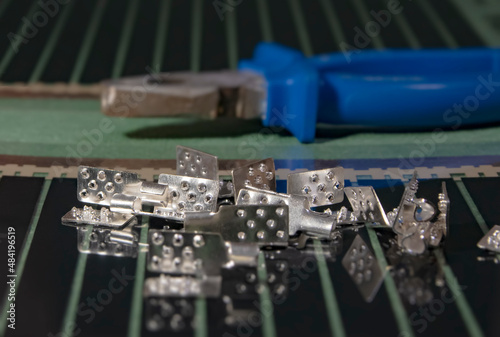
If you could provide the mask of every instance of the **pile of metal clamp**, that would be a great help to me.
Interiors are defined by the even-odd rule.
[[[274,161],[270,158],[242,165],[232,170],[232,177],[219,177],[217,157],[194,149],[177,146],[177,174],[160,174],[157,181],[144,181],[135,173],[81,166],[78,173],[78,200],[93,206],[75,207],[62,217],[63,224],[76,227],[78,232],[78,248],[81,252],[105,255],[135,257],[141,252],[147,251],[147,271],[157,276],[146,278],[144,292],[146,296],[216,297],[221,294],[221,271],[237,267],[256,267],[261,248],[278,248],[292,245],[300,249],[308,239],[333,240],[343,229],[367,225],[390,228],[396,233],[399,246],[406,253],[421,254],[429,247],[438,246],[446,235],[449,201],[444,184],[437,209],[428,201],[416,197],[418,183],[415,174],[406,188],[399,207],[386,214],[373,187],[345,187],[343,168],[339,167],[289,174],[287,178],[287,193],[277,193]],[[373,256],[360,236],[348,252],[356,251],[364,254],[373,260]],[[161,226],[146,226],[139,222],[137,216],[160,218]],[[140,243],[140,232],[147,228],[147,243]],[[354,261],[346,260],[344,265],[348,271]],[[351,208],[338,205],[344,202],[345,195]],[[354,269],[350,275],[354,278],[358,277]],[[325,208],[337,205],[337,209]]]

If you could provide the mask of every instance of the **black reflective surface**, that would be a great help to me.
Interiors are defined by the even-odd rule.
[[[394,291],[403,304],[411,327],[416,336],[469,335],[463,315],[451,293],[435,250],[416,256],[401,254],[391,229],[375,229],[376,234],[389,268],[387,272],[394,281],[395,289],[382,284],[372,303],[366,302],[341,263],[355,236],[360,235],[373,253],[374,249],[366,228],[355,230],[343,230],[340,240],[321,243],[344,329],[348,336],[404,336],[406,332],[400,331],[389,292]],[[16,301],[18,329],[12,334],[12,330],[6,330],[9,335],[45,335],[60,333],[77,270],[78,253],[75,228],[60,225],[60,217],[74,206],[80,206],[75,197],[76,183],[75,179],[59,179],[52,182],[45,200],[19,287]],[[313,241],[309,240],[303,250],[293,248],[264,250],[275,328],[278,336],[300,335],[330,336],[330,319],[322,287]],[[500,313],[499,301],[500,297],[496,287],[500,278],[500,270],[493,260],[482,261],[477,258],[489,255],[475,246],[483,234],[454,181],[447,179],[446,183],[451,205],[449,234],[441,250],[445,257],[475,318],[487,337],[500,334],[496,319]],[[87,255],[78,302],[74,331],[83,336],[122,336],[128,332],[135,278],[137,259],[92,255]],[[204,300],[207,314],[206,319],[209,336],[233,335],[260,336],[264,334],[262,324],[263,304],[261,300],[257,269],[253,267],[239,267],[222,271],[223,280],[221,298]],[[191,336],[196,332],[196,299],[166,298],[147,298],[142,304],[142,336],[174,335]],[[9,201],[10,207],[0,207],[3,223],[15,221],[19,229],[18,234],[21,239],[31,219],[43,182],[41,178],[2,177],[0,181],[0,200]],[[465,185],[489,226],[496,223],[496,192],[500,186],[500,178],[464,179]],[[404,186],[385,181],[365,180],[356,182],[361,185],[374,185],[386,212],[398,205]],[[425,197],[436,205],[443,179],[420,181],[417,197]],[[166,316],[165,326],[154,333],[148,326],[148,318],[155,315]],[[181,325],[171,325],[172,313],[180,313],[184,319]],[[150,226],[161,229],[162,221],[152,220]],[[145,277],[156,276],[146,271]]]

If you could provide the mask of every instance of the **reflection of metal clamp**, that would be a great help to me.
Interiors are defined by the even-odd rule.
[[[146,279],[144,285],[144,297],[181,297],[185,298],[202,296],[208,298],[214,298],[219,297],[221,290],[221,286],[222,278],[219,276],[206,276],[198,278],[191,276],[173,276],[161,274],[157,277],[151,277]]]
[[[194,303],[194,299],[190,298],[182,298],[150,297],[145,299],[145,325],[147,330],[154,332],[166,331],[171,332],[179,332],[191,329],[193,324],[195,312]]]
[[[75,227],[77,231],[77,246],[79,251],[83,253],[114,256],[125,257],[136,257],[139,251],[147,248],[139,243],[139,236],[136,217],[128,213],[119,213],[110,211],[105,206],[98,210],[88,206],[81,209],[75,207],[62,217],[62,221],[63,225]]]
[[[342,261],[342,264],[358,288],[366,302],[370,302],[374,299],[384,279],[384,275],[375,257],[364,240],[357,234],[350,247],[346,253]]]
[[[498,225],[494,225],[489,231],[486,235],[481,238],[477,245],[479,248],[488,250],[492,252],[499,253],[500,253],[500,226]]]
[[[231,327],[235,327],[241,322],[245,322],[249,320],[249,316],[250,317],[260,314],[255,309],[243,308],[235,308],[232,298],[230,296],[224,295],[222,299],[225,305],[226,312],[226,316],[224,320],[225,325]]]
[[[220,275],[221,268],[236,265],[256,265],[256,261],[259,250],[257,245],[243,245],[242,247],[234,246],[224,242],[220,234],[208,233],[195,233],[166,230],[150,230],[148,234],[149,251],[147,267],[149,271],[177,275]]]
[[[135,220],[126,227],[119,230],[108,228],[88,226],[81,226],[77,227],[78,236],[77,237],[77,242],[78,250],[83,253],[114,256],[123,257],[136,257],[139,251],[147,248],[139,243],[139,235]]]

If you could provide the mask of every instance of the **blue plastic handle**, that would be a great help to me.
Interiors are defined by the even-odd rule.
[[[350,54],[350,61],[341,53],[333,53],[306,58],[301,52],[273,43],[259,43],[254,52],[253,59],[240,61],[238,69],[256,71],[266,78],[268,87],[266,112],[262,117],[265,126],[287,129],[302,142],[313,142],[317,123],[342,124],[383,127],[447,127],[456,128],[462,125],[500,121],[500,50],[488,48],[408,50],[402,49],[377,51],[369,50]]]

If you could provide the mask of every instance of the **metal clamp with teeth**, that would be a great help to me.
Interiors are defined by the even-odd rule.
[[[96,168],[93,167],[79,166],[78,183],[78,200],[87,203],[97,204],[107,206],[111,206],[111,200],[114,194],[126,194],[126,189],[130,190],[139,188],[141,184],[141,181],[136,173],[116,171]]]
[[[247,164],[236,169],[232,170],[232,177],[234,188],[234,194],[236,197],[241,189],[252,187],[265,190],[276,191],[276,178],[274,161],[271,157],[263,160],[258,161]]]
[[[176,146],[176,171],[177,175],[180,175],[198,178],[202,178],[214,180],[218,180],[218,159],[216,156],[190,148],[182,146]]]
[[[329,205],[342,202],[344,198],[344,172],[342,167],[289,174],[287,180],[287,193],[289,194],[306,196],[313,207],[316,206]]]
[[[217,205],[217,201],[220,185],[219,180],[214,180],[184,176],[165,174],[160,174],[158,180],[159,184],[163,185],[168,187],[168,191],[169,203],[167,207],[155,207],[154,212],[157,216],[182,220],[184,214],[190,212],[212,212],[216,210]],[[175,214],[182,214],[179,218]]]
[[[402,196],[401,201],[397,209],[393,210],[391,214],[390,213],[390,218],[393,219],[392,226],[397,234],[399,232],[398,227],[402,225],[403,221],[403,213],[404,205],[411,205],[415,197],[416,193],[418,189],[418,183],[416,171],[415,170],[412,177],[409,182],[406,186]]]
[[[164,174],[160,174],[158,183],[145,181],[141,181],[136,173],[124,172],[88,167],[80,167],[78,178],[78,199],[83,202],[91,203],[110,207],[112,212],[119,212],[160,217],[181,222],[186,212],[210,212],[216,210],[220,181],[210,179]],[[153,206],[155,210],[151,213],[143,210],[143,206]]]
[[[354,213],[354,212],[349,211],[345,206],[343,206],[337,211],[332,211],[329,209],[325,210],[324,212],[335,217],[335,220],[336,226],[343,226],[354,225],[358,224],[365,222],[360,220],[359,220]]]
[[[288,231],[289,211],[288,206],[276,205],[225,205],[220,207],[218,212],[209,214],[197,213],[186,214],[184,225],[186,231],[194,231],[220,233],[225,241],[250,243],[254,243],[260,246],[288,246]]]
[[[198,150],[183,146],[176,146],[176,171],[177,175],[214,180],[219,180],[218,167],[218,157]],[[233,183],[234,182],[220,179],[219,182],[219,198],[229,198],[234,197],[234,188]]]
[[[430,202],[422,198],[416,198],[416,193],[418,189],[418,180],[415,172],[411,180],[405,188],[399,207],[391,212],[389,212],[389,218],[394,219],[393,226],[393,231],[397,234],[398,244],[405,252],[412,254],[421,254],[429,247],[437,247],[448,233],[448,226],[449,200],[446,189],[446,185],[443,181],[441,193],[438,196],[439,201],[438,208],[439,212],[436,217],[437,210]]]
[[[438,197],[438,207],[439,213],[435,222],[434,223],[436,228],[442,232],[444,236],[447,236],[449,231],[449,222],[450,200],[447,191],[445,181],[442,184],[442,190]]]
[[[285,194],[262,190],[252,189],[241,189],[236,200],[236,205],[280,205],[289,207],[289,225],[288,234],[291,236],[298,234],[298,232],[304,232],[314,235],[329,238],[331,231],[335,228],[336,222],[336,216],[325,213],[321,213],[313,211],[309,208],[309,203],[307,197]]]
[[[78,199],[83,202],[96,204],[104,206],[109,206],[112,211],[117,212],[131,212],[139,214],[144,212],[142,210],[143,205],[160,206],[166,207],[168,202],[167,195],[167,186],[152,182],[141,181],[136,173],[103,169],[91,167],[80,166],[78,178]]]
[[[344,191],[351,205],[353,212],[357,219],[361,221],[378,223],[384,226],[389,226],[389,221],[374,189],[370,186],[364,186],[362,187],[346,187]]]

